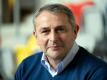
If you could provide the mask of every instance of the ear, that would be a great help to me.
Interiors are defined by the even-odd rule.
[[[35,31],[33,31],[33,34],[36,38],[37,36],[37,35]]]
[[[75,28],[74,33],[77,34],[79,30],[79,25],[76,24]]]

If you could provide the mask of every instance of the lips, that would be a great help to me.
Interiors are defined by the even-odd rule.
[[[53,45],[54,46],[49,46],[48,49],[56,50],[60,50],[58,49],[62,47],[61,46]]]

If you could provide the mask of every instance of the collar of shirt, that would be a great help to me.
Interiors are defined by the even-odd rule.
[[[79,49],[79,47],[76,43],[75,41],[74,44],[70,51],[69,52],[63,60],[57,65],[57,69],[55,70],[52,68],[48,62],[47,58],[43,52],[43,54],[41,59],[41,63],[49,72],[52,76],[53,77],[64,70],[67,65],[72,61],[76,54]]]

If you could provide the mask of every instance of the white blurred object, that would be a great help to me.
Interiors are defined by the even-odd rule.
[[[13,77],[15,69],[15,68],[14,64],[15,66],[14,61],[16,60],[13,59],[13,55],[10,50],[9,48],[4,48],[6,49],[2,49],[1,60],[2,58],[2,65],[3,69],[2,67],[3,70],[2,70],[4,73],[6,78],[7,77],[9,79],[13,79],[14,75]]]
[[[84,15],[82,20],[84,21],[82,22],[83,24],[81,27],[85,28],[84,29],[83,33],[80,33],[77,38],[77,40],[76,38],[77,43],[86,48],[91,52],[93,52],[94,46],[95,48],[96,41],[98,41],[102,39],[103,31],[103,25],[104,27],[103,22],[103,16],[101,11],[96,7],[92,7],[90,8],[86,8],[84,12]]]
[[[86,12],[84,16],[85,21],[84,19],[85,23],[85,29],[86,33],[90,34],[96,38],[97,40],[101,40],[102,39],[103,27],[104,27],[103,22],[103,17],[102,12],[101,12],[96,8],[90,8],[92,9],[88,9],[84,12]]]

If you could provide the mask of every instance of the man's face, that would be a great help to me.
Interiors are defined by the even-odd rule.
[[[72,47],[77,34],[72,30],[72,27],[68,20],[67,16],[65,14],[61,13],[53,14],[52,12],[46,11],[44,11],[36,18],[35,23],[36,27],[35,34],[37,41],[39,45],[42,50],[47,56],[47,57],[55,60],[60,59],[60,60],[63,59]]]

